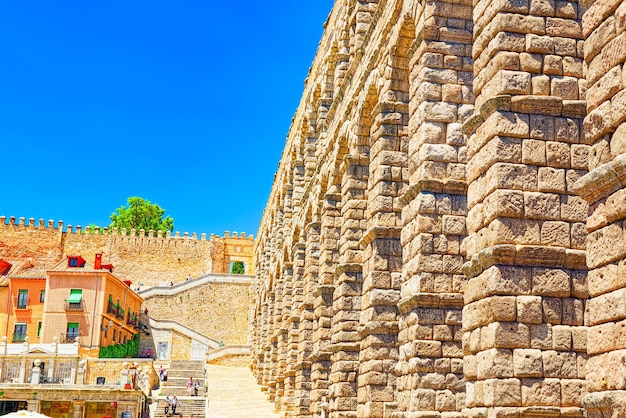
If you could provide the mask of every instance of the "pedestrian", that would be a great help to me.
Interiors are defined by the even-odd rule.
[[[162,365],[161,364],[159,371],[159,380],[162,381],[163,381],[163,375],[164,369]]]
[[[199,380],[198,382],[197,378],[194,384],[194,396],[198,396],[199,384]]]
[[[187,383],[187,395],[190,396],[192,395],[193,385],[194,387],[193,377],[190,377],[189,381]]]
[[[186,281],[187,281],[191,280],[191,276],[189,273],[186,279]]]
[[[169,410],[171,403],[171,399],[169,395],[167,395],[165,401],[165,406],[164,408],[165,412],[165,416],[168,416],[169,412]]]
[[[177,414],[176,413],[176,409],[178,404],[177,396],[175,395],[174,395],[171,401],[172,411],[173,415]]]
[[[164,369],[163,374],[163,381],[166,382],[167,382],[168,378],[168,373],[167,369]]]
[[[149,347],[146,353],[146,357],[148,358],[151,358],[152,357],[152,353],[150,348]]]

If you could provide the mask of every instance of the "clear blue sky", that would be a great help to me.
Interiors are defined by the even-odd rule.
[[[0,4],[0,142],[2,149],[3,190],[0,194],[0,215],[62,221],[67,225],[110,224],[109,216],[131,196],[142,197],[160,205],[175,221],[175,231],[222,234],[226,230],[256,234],[285,141],[333,1],[317,0],[230,1],[190,0],[167,2],[160,0],[61,1],[25,0]]]

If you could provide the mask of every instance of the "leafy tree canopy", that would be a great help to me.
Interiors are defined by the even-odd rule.
[[[112,221],[109,228],[118,228],[120,231],[123,227],[129,230],[133,228],[138,231],[143,228],[146,231],[152,230],[173,231],[174,227],[174,219],[169,216],[164,218],[165,209],[162,209],[158,204],[154,204],[149,201],[139,197],[128,197],[128,206],[122,206],[109,216]]]

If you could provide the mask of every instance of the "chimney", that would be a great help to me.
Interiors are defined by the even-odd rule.
[[[97,253],[95,256],[94,269],[98,270],[101,269],[102,255],[102,253]]]

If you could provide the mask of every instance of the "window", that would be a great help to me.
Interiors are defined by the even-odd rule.
[[[45,300],[45,290],[41,290],[40,293],[40,302],[42,302],[42,304]]]
[[[41,336],[42,322],[38,322],[37,331],[37,337],[40,337]]]
[[[13,342],[24,342],[25,340],[26,335],[27,325],[26,323],[16,323],[14,327]]]
[[[26,289],[20,289],[18,293],[18,297],[17,306],[18,309],[26,309],[28,302],[28,290]]]
[[[244,262],[240,261],[232,261],[230,267],[230,274],[245,274],[245,266]]]
[[[114,328],[113,332],[113,336],[112,341],[115,342],[116,342],[117,332]]]
[[[68,267],[84,267],[87,261],[83,259],[82,256],[67,256],[68,260]]]
[[[68,322],[67,325],[67,340],[73,342],[79,335],[79,324],[74,322]]]
[[[82,289],[71,289],[70,294],[67,300],[68,305],[68,309],[75,310],[80,310],[82,307]]]

